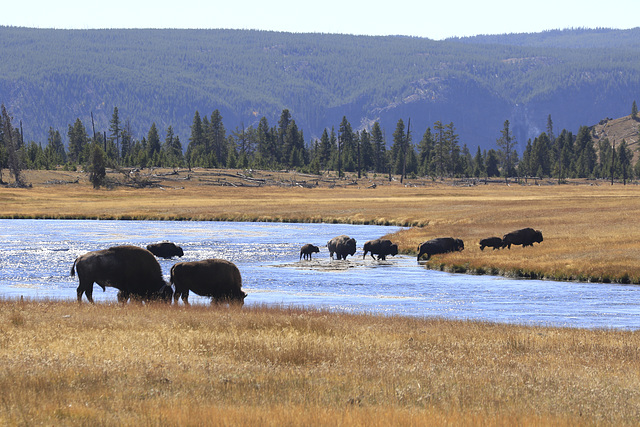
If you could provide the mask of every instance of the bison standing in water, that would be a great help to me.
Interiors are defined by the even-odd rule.
[[[118,289],[118,300],[124,302],[131,298],[146,300],[159,299],[169,302],[173,293],[171,287],[167,285],[163,279],[160,265],[152,253],[145,249],[139,247],[126,245],[112,247],[107,249],[89,252],[76,258],[71,269],[71,276],[74,276],[77,269],[79,284],[77,291],[77,300],[81,301],[83,293],[86,294],[88,300],[93,304],[92,293],[94,282],[102,287],[104,292],[106,285]]]
[[[209,259],[201,261],[181,262],[173,265],[171,269],[170,283],[175,285],[174,299],[176,303],[181,296],[184,303],[188,304],[189,290],[199,295],[211,297],[213,302],[222,303],[226,302],[230,303],[234,302],[242,305],[247,294],[241,290],[242,282],[241,275],[236,265],[229,261],[220,259]]]
[[[146,249],[153,253],[155,256],[166,259],[169,259],[175,256],[180,257],[184,255],[182,248],[178,246],[171,242],[161,242],[147,245]]]
[[[372,258],[375,260],[374,254],[378,256],[378,260],[386,260],[386,256],[389,255],[394,256],[398,254],[398,248],[397,244],[392,244],[391,240],[385,239],[377,239],[368,241],[364,244],[363,248],[364,252],[363,257],[364,260],[368,252],[370,253]]]
[[[312,253],[319,253],[319,247],[311,244],[306,244],[304,245],[303,245],[300,251],[300,258],[301,260],[304,256],[305,261],[307,259],[311,260],[312,258]]]
[[[418,253],[417,260],[419,261],[423,255],[427,254],[427,261],[433,255],[447,253],[455,251],[462,251],[464,248],[464,242],[460,239],[455,239],[451,237],[445,237],[443,238],[437,238],[421,243],[418,248]]]
[[[485,247],[491,247],[495,250],[497,249],[501,249],[502,247],[503,242],[501,238],[497,237],[491,237],[489,238],[481,239],[479,243],[480,247],[480,250],[483,251]]]
[[[529,246],[533,246],[534,242],[540,243],[543,241],[543,237],[541,231],[530,228],[525,228],[505,234],[502,239],[502,248],[506,247],[510,250],[511,245],[522,245],[522,247]]]
[[[356,240],[345,235],[341,235],[333,238],[327,244],[330,256],[333,260],[333,254],[336,253],[338,260],[342,259],[346,260],[347,255],[354,255],[356,251]]]

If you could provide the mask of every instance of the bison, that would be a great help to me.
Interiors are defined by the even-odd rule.
[[[102,287],[104,292],[106,286],[118,288],[118,301],[125,302],[130,298],[145,300],[159,299],[169,302],[173,292],[163,279],[160,265],[152,253],[140,247],[126,245],[113,247],[106,249],[89,252],[76,258],[71,269],[71,276],[75,275],[76,269],[79,280],[79,285],[77,289],[77,298],[80,303],[83,293],[92,304],[93,302],[92,294],[94,282]]]
[[[170,283],[175,285],[174,300],[176,304],[181,295],[184,304],[188,304],[189,290],[199,295],[211,297],[213,302],[224,303],[237,303],[242,306],[247,294],[241,290],[242,284],[241,275],[236,265],[229,261],[221,259],[208,259],[200,261],[181,262],[172,266],[170,273]]]
[[[312,254],[313,253],[319,253],[319,247],[311,244],[306,244],[301,248],[300,253],[300,258],[301,260],[304,256],[305,261],[307,259],[311,260]]]
[[[502,248],[502,246],[503,242],[501,238],[497,237],[491,237],[489,238],[481,239],[479,243],[480,247],[480,250],[483,251],[485,247],[492,247],[494,250]]]
[[[463,240],[450,237],[444,237],[442,238],[437,238],[421,243],[418,248],[418,253],[417,260],[419,261],[423,255],[427,254],[427,261],[433,255],[447,253],[455,251],[462,251],[464,248]]]
[[[333,260],[333,254],[336,254],[338,260],[342,259],[346,259],[347,255],[354,255],[356,251],[356,240],[345,235],[341,235],[333,238],[327,244],[330,256]]]
[[[364,244],[363,248],[364,252],[363,257],[364,260],[368,252],[375,261],[374,255],[378,255],[378,260],[385,260],[387,255],[394,256],[398,254],[398,248],[397,244],[393,244],[390,240],[386,239],[377,239],[368,241]]]
[[[502,239],[502,248],[506,247],[510,250],[511,245],[522,245],[522,247],[529,246],[533,246],[534,242],[540,243],[543,241],[543,237],[541,231],[530,228],[524,228],[505,234]]]
[[[182,248],[171,242],[163,242],[159,243],[155,243],[147,245],[146,249],[153,253],[156,256],[161,258],[168,259],[175,257],[173,256],[182,257],[184,254]]]

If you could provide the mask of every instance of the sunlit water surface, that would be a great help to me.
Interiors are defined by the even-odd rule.
[[[165,240],[173,241],[184,249],[185,255],[178,261],[191,261],[209,258],[223,258],[236,263],[242,274],[247,306],[257,304],[310,307],[337,311],[480,320],[524,324],[594,328],[640,329],[640,287],[631,285],[562,282],[508,279],[500,277],[452,274],[428,270],[417,263],[414,257],[398,256],[382,261],[362,258],[362,243],[398,229],[394,227],[351,225],[209,222],[47,220],[0,220],[0,298],[76,299],[77,277],[70,277],[70,269],[76,257],[89,251],[125,244],[141,246]],[[346,261],[330,260],[326,246],[328,239],[345,233],[358,241],[358,253]],[[320,254],[313,254],[313,261],[299,261],[299,248],[307,242],[320,246]],[[108,287],[104,294],[98,285],[94,285],[94,300],[116,302],[116,290]],[[171,267],[177,260],[159,260],[166,280]],[[191,303],[207,304],[209,300],[192,294]]]

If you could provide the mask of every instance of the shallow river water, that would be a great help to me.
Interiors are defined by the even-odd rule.
[[[61,299],[75,300],[78,277],[70,277],[70,269],[76,257],[86,252],[123,244],[143,246],[168,239],[181,246],[186,254],[178,261],[190,261],[208,258],[224,258],[236,263],[242,274],[247,306],[257,304],[312,307],[338,311],[481,320],[511,323],[592,328],[640,329],[640,286],[508,279],[500,277],[454,274],[432,271],[418,264],[414,257],[398,256],[382,261],[362,258],[362,243],[399,229],[395,227],[325,224],[240,223],[226,222],[102,221],[74,220],[0,220],[0,298]],[[345,233],[357,240],[358,253],[346,261],[330,260],[326,246],[328,239]],[[313,261],[299,260],[299,249],[305,242],[320,246],[320,254],[313,254]],[[104,294],[98,285],[94,285],[94,300],[116,302],[116,290],[108,287]],[[177,260],[159,260],[167,282],[170,268]],[[208,304],[208,300],[191,294],[191,303]]]

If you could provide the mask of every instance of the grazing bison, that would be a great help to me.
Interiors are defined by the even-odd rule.
[[[188,304],[189,290],[199,295],[211,297],[213,302],[222,303],[226,302],[230,303],[234,302],[242,305],[247,294],[241,290],[242,282],[241,275],[236,265],[229,261],[221,259],[208,259],[200,261],[181,262],[172,266],[170,274],[170,283],[175,285],[174,301],[177,302],[181,295],[184,304]]]
[[[347,255],[354,255],[356,251],[356,240],[345,235],[341,235],[333,238],[327,244],[330,256],[333,260],[333,254],[336,253],[338,260],[342,259],[346,259]]]
[[[171,242],[163,242],[159,243],[155,243],[147,245],[146,249],[153,253],[155,256],[166,259],[169,259],[175,256],[180,257],[184,255],[182,248],[178,246]]]
[[[511,245],[522,245],[522,247],[529,246],[533,246],[534,242],[540,243],[543,241],[543,237],[541,231],[530,228],[525,228],[505,234],[502,239],[502,248],[506,247],[510,250]]]
[[[319,253],[319,247],[311,244],[306,244],[301,248],[300,253],[300,258],[301,260],[304,256],[305,261],[307,259],[311,260],[312,256],[312,253]]]
[[[364,260],[368,252],[375,261],[374,255],[378,255],[378,260],[385,260],[387,255],[394,256],[398,254],[398,248],[397,244],[392,244],[391,240],[385,239],[377,239],[368,241],[364,244],[363,248],[364,252],[363,257]]]
[[[445,237],[443,238],[437,238],[421,243],[418,248],[418,253],[417,260],[419,261],[423,255],[427,254],[427,261],[433,255],[447,253],[455,251],[462,251],[464,248],[464,242],[460,239],[455,239],[451,237]]]
[[[480,250],[483,251],[485,247],[492,247],[494,250],[502,248],[502,246],[503,242],[501,238],[497,237],[491,237],[489,238],[481,239],[479,243],[480,247]]]
[[[112,247],[107,249],[89,252],[76,258],[71,269],[71,276],[75,275],[77,269],[79,284],[77,291],[77,300],[81,301],[83,293],[86,294],[88,300],[93,303],[92,294],[94,282],[101,286],[104,292],[106,286],[118,288],[118,300],[125,303],[130,297],[143,300],[159,299],[170,302],[173,291],[163,280],[161,268],[153,254],[147,250],[139,247],[126,245]]]

